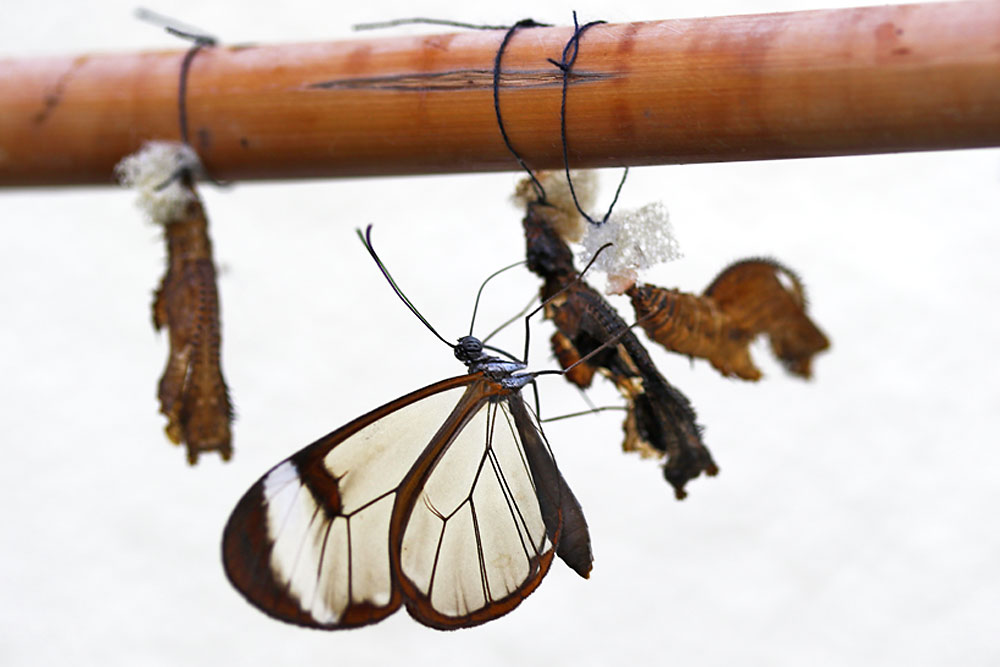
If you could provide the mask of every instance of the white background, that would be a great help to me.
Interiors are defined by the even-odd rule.
[[[477,629],[448,633],[425,629],[402,612],[374,627],[343,633],[316,632],[279,624],[247,605],[225,580],[219,558],[220,531],[235,501],[267,468],[317,437],[390,398],[463,370],[395,299],[354,237],[354,228],[374,222],[377,247],[412,299],[449,338],[465,333],[476,286],[486,274],[523,256],[518,211],[506,202],[518,177],[511,174],[204,187],[218,262],[224,321],[224,366],[238,413],[232,463],[208,455],[193,469],[164,437],[154,395],[167,344],[150,326],[149,302],[164,265],[158,230],[142,222],[131,193],[104,188],[0,192],[0,422],[4,456],[0,471],[0,665],[388,664],[985,665],[1000,662],[1000,532],[998,339],[1000,150],[962,152],[634,169],[620,205],[665,201],[686,257],[649,275],[652,282],[699,292],[726,263],[747,255],[772,255],[801,272],[809,289],[814,317],[834,342],[809,383],[787,377],[759,346],[755,356],[768,375],[757,386],[721,378],[704,363],[652,352],[663,373],[693,400],[722,474],[690,483],[688,500],[676,502],[654,463],[620,453],[619,418],[614,412],[550,424],[547,436],[590,521],[596,561],[589,582],[557,563],[540,589],[512,614]],[[486,22],[510,22],[526,16],[566,24],[575,8],[583,19],[632,20],[799,9],[850,3],[818,2],[506,2],[481,10],[446,2],[285,2],[173,2],[151,7],[212,31],[228,42],[303,41],[347,37],[350,23],[420,14]],[[132,2],[62,3],[10,3],[0,24],[0,52],[20,55],[181,46],[131,17]],[[484,330],[520,308],[538,284],[523,271],[488,291]],[[550,415],[582,409],[579,393],[556,377],[542,382],[543,410]],[[546,367],[547,324],[537,326],[533,367]],[[602,175],[606,202],[618,173]],[[613,402],[614,392],[598,391],[595,402]]]

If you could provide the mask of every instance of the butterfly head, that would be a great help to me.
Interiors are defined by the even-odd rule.
[[[483,355],[483,344],[478,338],[471,336],[463,336],[454,347],[454,353],[457,359],[461,361],[467,365],[472,362],[482,359]]]

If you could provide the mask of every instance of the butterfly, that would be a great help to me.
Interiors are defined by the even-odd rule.
[[[322,629],[354,628],[377,622],[404,606],[418,622],[440,630],[470,627],[495,619],[517,607],[541,582],[556,555],[581,576],[588,577],[593,562],[588,529],[579,503],[563,478],[536,417],[521,393],[542,371],[528,372],[522,362],[489,355],[483,342],[469,334],[450,345],[468,374],[436,382],[373,410],[325,436],[273,467],[245,493],[232,513],[224,530],[222,553],[227,577],[249,602],[272,617],[295,624]],[[403,302],[426,323],[399,290],[371,247],[370,228],[362,240]]]

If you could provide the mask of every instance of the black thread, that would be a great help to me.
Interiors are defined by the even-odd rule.
[[[500,108],[499,94],[502,57],[507,46],[516,31],[521,28],[540,27],[548,27],[547,24],[541,24],[529,18],[517,22],[508,29],[497,51],[494,62],[493,75],[493,95],[494,109],[497,122],[504,144],[530,178],[538,200],[542,203],[548,203],[544,188],[535,175],[512,145],[504,125]]]
[[[626,167],[615,193],[614,197],[606,212],[600,221],[595,220],[580,206],[570,172],[567,134],[566,111],[569,79],[579,51],[579,42],[584,32],[593,26],[606,23],[600,20],[590,22],[581,27],[578,23],[575,10],[573,14],[574,32],[564,47],[561,61],[548,60],[562,71],[563,79],[562,95],[560,112],[561,138],[563,156],[564,170],[574,204],[577,210],[589,223],[599,226],[607,222],[618,200],[619,196],[628,174],[628,168]],[[569,55],[572,48],[572,56]]]
[[[178,88],[178,106],[179,130],[182,143],[190,146],[186,103],[188,78],[192,62],[199,51],[206,46],[216,46],[215,38],[195,37],[193,46],[186,52],[181,64]],[[168,27],[166,32],[182,37],[190,37],[186,34]]]
[[[548,203],[545,190],[531,169],[513,146],[502,119],[499,97],[502,57],[514,33],[521,28],[551,27],[550,24],[538,22],[530,18],[523,19],[509,26],[497,25],[475,24],[451,20],[422,17],[413,17],[358,24],[351,27],[356,31],[380,29],[415,24],[437,25],[477,30],[507,30],[495,55],[493,70],[493,104],[498,127],[503,141],[506,147],[530,178],[539,202]]]
[[[139,19],[162,27],[167,33],[193,43],[191,48],[186,52],[180,67],[178,90],[178,106],[179,132],[182,143],[190,147],[186,103],[188,75],[194,58],[202,48],[216,46],[218,42],[216,38],[197,28],[185,25],[177,20],[141,7],[135,10],[135,16]]]
[[[194,43],[182,59],[179,75],[177,104],[180,141],[186,146],[190,147],[187,107],[187,91],[190,69],[197,53],[205,47],[215,47],[218,43],[217,38],[197,28],[185,25],[174,19],[140,7],[135,12],[136,17],[164,28],[167,33]],[[192,167],[185,165],[180,167],[166,180],[155,187],[158,192],[177,180],[184,179],[193,180]],[[221,184],[214,179],[210,179],[217,184]]]

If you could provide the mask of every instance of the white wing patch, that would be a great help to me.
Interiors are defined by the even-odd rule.
[[[508,411],[506,400],[485,401],[425,479],[421,497],[415,505],[403,537],[401,559],[403,574],[429,601],[435,611],[449,617],[462,617],[508,597],[517,591],[539,568],[538,557],[551,548],[520,437]],[[522,400],[516,393],[510,400]]]
[[[321,599],[314,605],[315,587],[309,574],[319,568],[319,552],[314,547],[317,529],[322,527],[322,521],[316,522],[321,510],[308,490],[299,481],[298,472],[292,461],[285,461],[263,479],[268,535],[273,544],[270,564],[275,580],[287,582],[288,591],[298,600],[302,608],[310,610],[314,618],[321,623],[335,622],[341,614],[335,607],[330,607]]]

